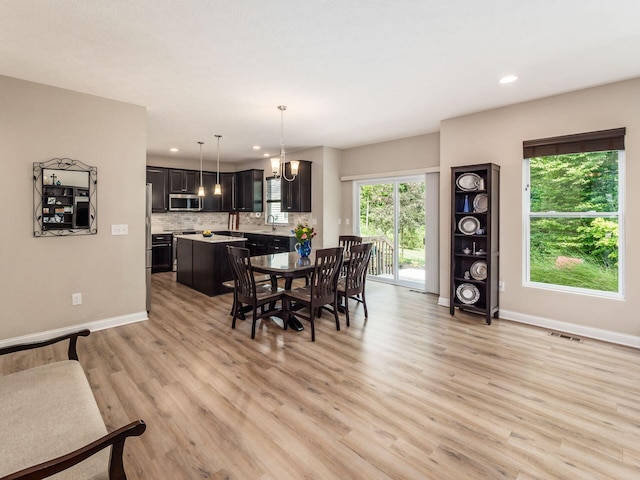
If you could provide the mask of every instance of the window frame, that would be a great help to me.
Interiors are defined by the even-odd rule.
[[[523,286],[553,291],[621,300],[625,299],[625,227],[625,164],[626,156],[624,148],[618,150],[618,212],[531,212],[530,193],[530,158],[524,158],[523,180]],[[531,220],[536,218],[615,218],[618,222],[618,292],[612,292],[578,287],[530,281],[530,248]],[[554,153],[550,153],[546,155],[533,155],[531,158],[557,155]]]
[[[288,225],[289,222],[288,213],[281,210],[281,195],[282,191],[280,187],[280,198],[275,199],[271,198],[271,193],[270,182],[274,182],[278,181],[275,176],[265,178],[266,186],[266,200],[265,225],[272,225],[268,220],[270,215],[273,215],[275,218],[274,225]],[[271,206],[275,204],[279,205],[279,211],[274,215]],[[281,180],[280,183],[281,186]]]

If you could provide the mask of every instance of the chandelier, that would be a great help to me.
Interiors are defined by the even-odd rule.
[[[289,182],[293,181],[296,177],[298,173],[299,161],[291,161],[290,163],[292,178],[287,178],[285,169],[286,157],[283,136],[283,122],[284,112],[287,107],[283,105],[277,107],[281,112],[281,128],[280,151],[280,156],[271,158],[271,162],[272,172],[276,180],[280,180],[282,178]]]

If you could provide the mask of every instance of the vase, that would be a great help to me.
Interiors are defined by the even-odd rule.
[[[300,257],[304,258],[309,257],[309,256],[311,252],[311,244],[310,240],[304,240],[295,245],[296,250],[300,256]]]
[[[471,212],[471,208],[469,199],[468,195],[465,195],[464,199],[463,208],[463,212],[465,213],[469,213]]]

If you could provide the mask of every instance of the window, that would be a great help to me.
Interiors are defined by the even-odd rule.
[[[558,290],[618,297],[623,295],[622,279],[623,253],[622,243],[623,215],[624,128],[597,132],[524,142],[525,174],[525,207],[527,216],[525,242],[525,284]]]
[[[281,212],[281,181],[273,177],[266,178],[267,186],[267,201],[266,199],[267,206],[267,216],[265,221],[270,224],[270,215],[273,215],[275,219],[274,224],[288,224],[288,212]]]

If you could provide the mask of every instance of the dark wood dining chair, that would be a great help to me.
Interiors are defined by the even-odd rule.
[[[362,244],[363,238],[359,236],[349,235],[340,235],[339,238],[339,245],[345,249],[345,253],[348,253],[350,250],[352,245]]]
[[[365,318],[368,318],[368,312],[365,295],[365,287],[368,265],[371,258],[372,248],[373,243],[364,243],[351,246],[349,263],[346,268],[346,275],[339,278],[337,286],[337,293],[339,300],[344,299],[344,307],[347,326],[350,326],[349,309],[349,298],[362,303],[364,307]]]
[[[311,329],[311,339],[315,342],[315,321],[316,313],[324,306],[330,304],[333,308],[336,326],[336,330],[340,330],[340,324],[337,307],[337,284],[342,264],[344,251],[342,247],[322,249],[317,251],[314,269],[311,275],[310,285],[289,290],[284,293],[285,310],[291,315],[310,321]],[[309,308],[309,316],[291,309],[292,302]]]
[[[350,254],[351,246],[360,244],[363,242],[363,238],[359,236],[351,235],[340,235],[339,238],[339,246],[344,247],[344,255],[347,256]],[[346,275],[346,265],[343,265],[341,273],[342,276]]]
[[[253,270],[252,269],[249,249],[227,245],[229,260],[234,281],[234,301],[232,327],[234,330],[236,326],[236,319],[243,314],[245,304],[252,312],[252,321],[251,338],[254,340],[257,320],[268,317],[281,312],[275,309],[275,305],[278,300],[282,300],[284,289],[263,284],[257,286]],[[286,321],[284,327],[287,328]],[[264,308],[268,305],[267,309]]]

